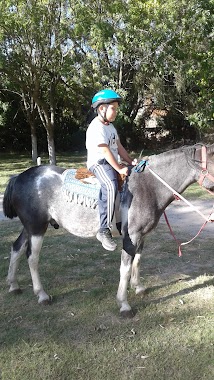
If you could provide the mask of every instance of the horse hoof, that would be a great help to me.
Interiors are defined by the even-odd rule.
[[[52,304],[52,300],[53,298],[51,295],[48,299],[44,299],[44,300],[40,302],[40,304],[45,306],[50,305]]]
[[[145,297],[148,293],[147,289],[143,288],[141,289],[137,291],[136,292],[137,297],[138,296]]]
[[[124,319],[130,319],[134,317],[135,315],[134,311],[132,309],[130,310],[124,310],[120,312],[121,317]]]

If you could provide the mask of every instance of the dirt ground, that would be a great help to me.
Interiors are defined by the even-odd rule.
[[[191,238],[197,233],[202,226],[205,221],[205,219],[195,211],[193,210],[186,204],[182,201],[177,201],[175,200],[169,205],[165,211],[172,229],[179,227],[179,231],[189,232],[191,236],[189,237]],[[208,200],[195,200],[191,201],[192,205],[200,211],[204,216],[208,218],[214,211],[213,204],[214,206],[214,199]],[[203,235],[210,234],[214,231],[214,222],[208,222],[203,230]],[[160,221],[162,223],[166,223],[163,215]]]

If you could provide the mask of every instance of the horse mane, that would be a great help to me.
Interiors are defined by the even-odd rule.
[[[194,159],[196,151],[200,149],[201,149],[201,147],[205,145],[204,143],[200,142],[193,145],[185,145],[177,148],[171,149],[161,153],[148,156],[148,160],[151,161],[157,161],[161,159],[168,160],[166,159],[170,159],[170,157],[175,155],[177,153],[184,153],[189,160]],[[206,145],[207,149],[208,149],[209,153],[214,153],[214,144],[210,144],[212,145]]]
[[[163,158],[167,158],[171,156],[171,155],[175,156],[173,155],[177,152],[183,152],[187,153],[191,155],[191,151],[192,152],[195,150],[193,149],[196,145],[198,144],[191,146],[184,146],[172,149],[156,154],[154,154],[150,156],[148,156],[148,160],[158,159]]]
[[[209,153],[214,153],[214,144],[210,144],[206,145],[202,142],[200,142],[193,145],[186,145],[173,149],[166,151],[159,154],[149,156],[152,157],[156,157],[158,156],[171,154],[179,151],[183,152],[191,156],[196,150],[201,149],[202,146],[206,146],[206,147],[209,151]]]
[[[186,146],[182,147],[182,149],[186,155],[187,155],[191,158],[194,158],[196,151],[202,148],[202,146],[205,146],[207,149],[208,153],[212,154],[213,152],[214,154],[214,144],[210,144],[206,145],[205,144],[200,142],[201,143],[196,143],[195,145],[191,146]]]

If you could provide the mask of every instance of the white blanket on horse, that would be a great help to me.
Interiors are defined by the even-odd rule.
[[[66,195],[68,201],[73,201],[78,204],[80,204],[86,207],[96,208],[98,202],[98,198],[100,189],[100,185],[99,181],[94,178],[88,178],[84,179],[84,183],[76,178],[75,179],[76,169],[68,169],[62,174],[63,178],[63,191]]]

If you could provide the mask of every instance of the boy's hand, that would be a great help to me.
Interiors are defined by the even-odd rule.
[[[124,166],[125,167],[120,167],[122,168],[118,171],[119,173],[120,174],[124,174],[122,175],[128,176],[128,167]]]
[[[132,161],[132,165],[135,166],[138,164],[138,160],[136,158]]]

